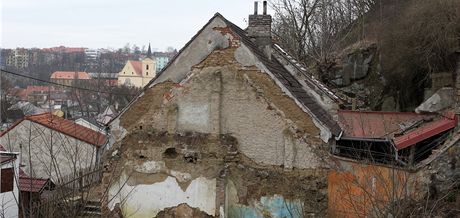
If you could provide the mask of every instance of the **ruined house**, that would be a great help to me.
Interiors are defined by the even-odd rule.
[[[426,165],[441,163],[435,149],[452,147],[457,140],[450,135],[457,124],[457,118],[453,113],[420,114],[410,113],[392,114],[341,111],[348,106],[349,100],[335,93],[307,72],[305,68],[271,39],[271,16],[266,13],[266,0],[263,13],[258,15],[256,2],[254,14],[249,16],[249,26],[243,30],[217,13],[202,28],[124,110],[108,123],[113,145],[104,160],[103,190],[108,190],[103,199],[103,213],[108,216],[162,217],[179,216],[263,217],[348,216],[368,216],[374,205],[369,205],[364,193],[370,192],[382,197],[379,201],[386,205],[395,199],[380,194],[389,189],[401,194],[414,193],[425,188],[426,181],[411,180],[410,185],[401,189],[395,178],[407,181],[408,173],[417,178],[427,178]],[[345,214],[356,204],[360,205],[360,213]],[[402,168],[404,164],[414,166],[414,172],[409,172]],[[350,202],[344,201],[345,196],[355,199]],[[363,187],[357,187],[355,182],[367,184]],[[359,153],[359,149],[367,151]]]
[[[271,41],[271,16],[266,13],[267,1],[263,3],[263,14],[258,14],[256,2],[255,13],[249,16],[249,26],[245,31],[216,13],[180,51],[158,76],[145,87],[142,93],[108,125],[115,142],[105,161],[104,188],[109,190],[103,206],[106,214],[115,213],[127,216],[148,217],[173,215],[187,216],[184,211],[208,216],[249,217],[269,215],[275,217],[315,215],[325,214],[327,207],[327,176],[329,143],[341,135],[341,128],[336,122],[336,111],[342,100],[312,76],[280,47]]]

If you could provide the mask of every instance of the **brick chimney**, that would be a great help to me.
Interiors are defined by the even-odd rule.
[[[251,39],[258,47],[262,51],[266,53],[270,54],[271,44],[271,27],[272,19],[271,15],[267,15],[267,1],[263,1],[263,14],[259,15],[258,12],[258,3],[256,0],[254,3],[254,14],[249,15],[249,25],[247,29],[247,34]],[[267,56],[270,57],[270,55]]]

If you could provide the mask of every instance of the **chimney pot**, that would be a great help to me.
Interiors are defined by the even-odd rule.
[[[263,15],[267,15],[267,1],[263,1]]]
[[[258,3],[256,0],[254,3],[254,15],[257,15],[258,13]]]

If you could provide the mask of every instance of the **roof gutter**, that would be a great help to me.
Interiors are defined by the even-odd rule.
[[[377,142],[387,142],[391,143],[391,141],[390,140],[385,138],[386,139],[378,138],[364,138],[348,137],[339,137],[341,136],[343,131],[342,131],[340,135],[338,136],[338,140],[343,140],[356,141],[360,141]]]

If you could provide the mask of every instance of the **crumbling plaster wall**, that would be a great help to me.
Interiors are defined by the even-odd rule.
[[[258,163],[272,165],[283,165],[288,168],[316,168],[321,164],[318,157],[324,154],[319,147],[323,144],[320,139],[320,132],[310,116],[305,113],[265,74],[254,67],[243,67],[234,58],[234,49],[230,49],[214,51],[205,61],[194,67],[185,80],[178,84],[174,84],[169,82],[158,84],[145,92],[141,98],[154,100],[140,100],[127,112],[123,116],[120,121],[121,126],[129,131],[134,131],[140,128],[152,128],[164,131],[175,132],[182,132],[191,131],[216,134],[231,134],[238,139],[241,152]]]
[[[326,167],[327,157],[327,148],[320,139],[321,131],[310,117],[279,85],[254,62],[255,58],[244,49],[242,57],[239,43],[235,37],[223,34],[228,42],[229,48],[215,50],[200,62],[190,67],[186,74],[180,71],[181,65],[176,72],[164,73],[164,77],[144,92],[134,104],[117,119],[111,129],[121,135],[108,162],[103,182],[111,189],[109,199],[120,199],[107,202],[108,209],[123,208],[124,213],[136,212],[136,216],[154,216],[162,211],[184,203],[205,212],[209,215],[215,216],[224,213],[227,175],[233,172],[239,198],[235,204],[241,205],[262,199],[275,199],[279,202],[280,197],[288,202],[308,202],[309,208],[325,208],[325,174],[314,173],[319,169]],[[248,165],[265,168],[264,179],[256,175],[257,169],[249,167],[244,175],[233,167],[238,161],[243,168]],[[314,191],[298,193],[292,187],[296,185],[305,186],[303,190],[309,190],[307,186],[314,187],[316,195],[308,195]],[[165,154],[173,146],[178,153],[172,158]],[[308,169],[308,175],[299,176],[298,172],[306,172],[296,169]],[[171,195],[162,191],[164,186],[170,188]],[[199,191],[190,193],[190,186]],[[284,183],[280,183],[280,178],[287,178]],[[225,33],[226,27],[218,30]],[[265,176],[273,173],[277,176]],[[283,171],[289,169],[294,171]]]
[[[166,132],[159,132],[151,128],[137,131],[126,136],[116,148],[109,158],[109,163],[104,174],[103,183],[108,189],[108,197],[106,206],[111,210],[120,208],[124,216],[145,217],[155,216],[164,209],[174,207],[184,203],[214,217],[216,209],[216,180],[223,166],[224,158],[227,148],[220,143],[220,139],[208,134],[191,133],[175,134],[170,134]]]
[[[195,37],[187,47],[181,51],[181,55],[176,58],[173,61],[155,81],[152,85],[164,82],[165,81],[170,80],[177,83],[183,79],[183,75],[189,72],[192,67],[203,60],[213,51],[220,48],[225,48],[229,46],[229,39],[227,35],[223,35],[217,31],[214,31],[214,28],[223,28],[227,26],[225,22],[218,17],[216,17],[213,19],[202,29],[200,34],[196,35]]]

